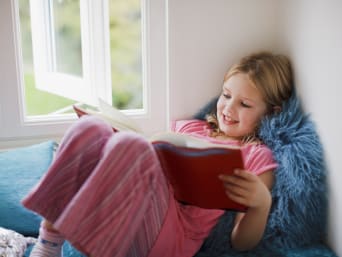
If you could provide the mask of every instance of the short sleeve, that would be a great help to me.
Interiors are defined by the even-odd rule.
[[[188,134],[194,134],[207,135],[208,126],[206,122],[201,120],[192,119],[190,120],[178,120],[172,121],[171,126],[171,131],[179,133]]]
[[[242,148],[243,158],[244,158],[245,168],[250,171],[257,175],[259,175],[265,172],[270,170],[274,170],[278,165],[274,159],[273,156],[272,152],[266,145],[260,144],[252,144]]]

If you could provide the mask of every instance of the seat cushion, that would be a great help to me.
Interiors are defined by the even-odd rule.
[[[39,226],[41,220],[40,216],[24,208],[21,204],[21,200],[38,181],[41,178],[48,168],[53,158],[54,150],[57,144],[53,141],[47,141],[42,143],[3,152],[0,153],[0,227],[2,227],[13,230],[25,236],[35,236],[38,234]]]

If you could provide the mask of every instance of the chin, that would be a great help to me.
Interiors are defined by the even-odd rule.
[[[219,128],[222,133],[227,136],[231,136],[232,133],[230,133],[230,130],[225,128],[219,127],[221,128]]]

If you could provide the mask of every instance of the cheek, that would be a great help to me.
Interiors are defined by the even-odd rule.
[[[221,111],[222,110],[224,106],[224,102],[223,102],[221,97],[220,97],[216,105],[217,113],[218,115],[220,110]]]
[[[263,118],[265,114],[263,113],[257,113],[259,114],[254,114],[252,118],[251,116],[251,120],[250,118],[251,122],[250,125],[255,127],[259,126],[260,123],[262,118]]]
[[[251,129],[249,130],[254,130],[259,124],[263,116],[263,114],[261,113],[250,113],[245,115],[244,114],[244,118],[245,124]]]

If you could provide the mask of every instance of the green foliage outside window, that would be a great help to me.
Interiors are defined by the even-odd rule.
[[[141,48],[141,23],[140,0],[109,0],[110,24],[111,69],[112,83],[112,101],[113,105],[120,109],[131,109],[142,108],[142,71]],[[26,109],[27,115],[42,115],[57,111],[71,105],[74,101],[39,90],[35,86],[33,71],[32,52],[31,29],[30,25],[29,0],[20,0],[19,4],[23,59],[24,59],[24,71],[25,91]],[[72,16],[72,10],[78,9],[79,1],[69,0],[63,0],[70,8],[70,12],[63,12],[63,19],[58,21],[58,33],[63,33],[70,38],[75,35],[79,34],[79,22],[75,21]],[[75,56],[75,48],[80,47],[75,41],[72,47],[67,47],[72,51],[64,56]],[[81,59],[76,57],[70,58],[71,62],[69,68],[77,65],[71,61]]]

